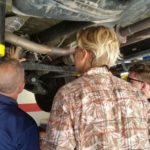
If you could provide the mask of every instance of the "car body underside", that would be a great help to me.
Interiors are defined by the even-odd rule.
[[[27,0],[23,1],[19,0],[0,0],[0,42],[6,44],[6,57],[12,47],[21,47],[20,57],[27,59],[23,63],[26,75],[26,88],[34,93],[38,104],[44,111],[50,111],[54,95],[61,86],[77,77],[72,61],[71,56],[74,51],[73,47],[75,42],[76,32],[85,27],[103,25],[114,29],[117,33],[121,43],[120,48],[123,58],[117,62],[116,66],[112,66],[119,72],[127,71],[130,64],[136,58],[149,63],[150,57],[150,0]]]

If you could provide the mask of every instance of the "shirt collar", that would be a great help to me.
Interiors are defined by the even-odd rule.
[[[13,99],[7,96],[1,95],[0,93],[0,103],[12,105],[17,105],[17,104],[16,100]]]
[[[90,75],[103,73],[110,74],[109,69],[107,67],[103,66],[104,67],[96,67],[92,68],[83,74],[86,75]]]

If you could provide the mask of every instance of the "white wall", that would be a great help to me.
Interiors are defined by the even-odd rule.
[[[31,115],[38,125],[45,123],[47,123],[49,117],[49,113],[45,112],[41,110],[33,111],[31,110],[30,112],[26,112],[30,115]],[[36,106],[36,101],[33,93],[30,92],[26,90],[23,90],[23,91],[19,96],[17,100],[18,104],[35,104]]]

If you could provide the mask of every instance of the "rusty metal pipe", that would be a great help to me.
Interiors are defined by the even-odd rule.
[[[146,18],[148,19],[145,19],[132,25],[130,25],[126,27],[120,29],[120,35],[124,37],[124,36],[128,36],[138,32],[144,30],[148,28],[150,28],[150,18]]]
[[[66,49],[55,48],[51,48],[45,45],[42,45],[31,41],[24,38],[11,33],[5,33],[5,41],[14,45],[19,46],[23,48],[31,51],[34,52],[45,54],[56,56],[64,56],[72,54],[75,51],[72,49],[68,49],[64,50]]]

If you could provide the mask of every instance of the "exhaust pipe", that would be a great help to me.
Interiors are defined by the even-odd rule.
[[[150,26],[150,18],[147,18],[143,20],[132,25],[130,25],[126,27],[120,29],[120,35],[124,37],[128,36],[133,35],[133,34],[138,32],[149,28]]]
[[[47,54],[53,56],[64,56],[69,55],[74,53],[74,49],[67,49],[55,48],[51,48],[45,45],[38,44],[36,43],[21,37],[11,33],[6,32],[5,35],[5,41],[14,45],[16,45],[28,50],[32,51],[33,52],[44,54]]]
[[[126,43],[122,43],[121,46],[122,47],[136,43],[140,41],[146,40],[146,39],[150,38],[150,28],[148,28],[148,29],[140,31],[141,32],[138,32],[131,36],[127,37],[127,42]]]

